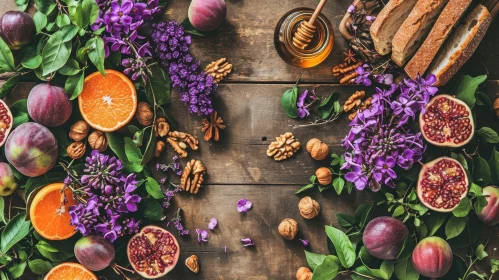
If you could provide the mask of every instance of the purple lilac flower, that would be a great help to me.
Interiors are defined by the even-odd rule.
[[[305,239],[299,239],[304,247],[310,246],[309,245],[309,241]]]
[[[393,75],[391,74],[376,74],[378,75],[374,75],[374,79],[380,84],[390,85],[393,84]]]
[[[367,16],[365,17],[367,21],[372,22],[376,19],[376,16]]]
[[[369,86],[373,83],[372,82],[369,77],[371,74],[370,70],[370,66],[366,64],[363,65],[358,67],[357,67],[355,71],[359,74],[355,81],[358,84],[362,84],[365,86]]]
[[[177,211],[177,212],[171,221],[174,225],[177,230],[179,235],[184,236],[182,235],[187,235],[189,234],[189,230],[185,229],[183,223],[182,225],[181,213],[181,209],[180,207]]]
[[[215,230],[213,229],[217,226],[218,222],[216,218],[212,218],[209,223],[208,228],[211,230]]]
[[[178,88],[181,93],[181,101],[187,105],[190,112],[201,116],[208,115],[213,112],[212,101],[218,85],[213,80],[213,78],[200,68],[200,62],[195,60],[189,53],[189,48],[191,44],[191,37],[183,31],[185,30],[179,23],[172,21],[153,24],[151,36],[155,47],[155,53],[164,68],[168,71],[173,87]]]
[[[252,207],[252,202],[246,199],[242,199],[237,202],[237,210],[242,213],[245,213],[249,211]]]
[[[197,236],[197,240],[199,243],[204,242],[208,242],[208,239],[209,235],[208,231],[204,230],[196,229]]]
[[[243,238],[239,240],[243,243],[243,247],[255,246],[255,244],[251,238]]]
[[[354,5],[350,5],[347,10],[348,13],[354,13],[355,11],[355,6]]]
[[[305,91],[298,96],[297,101],[297,105],[298,117],[300,118],[304,118],[310,115],[308,108],[313,101],[316,100],[316,96],[314,91],[305,90]]]

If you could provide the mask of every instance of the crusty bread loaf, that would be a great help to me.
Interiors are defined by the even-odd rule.
[[[415,79],[419,73],[423,75],[426,71],[437,54],[439,50],[451,33],[451,32],[467,9],[473,0],[449,0],[449,2],[445,7],[423,44],[405,67],[405,71],[411,78]]]
[[[418,0],[390,0],[378,15],[370,29],[370,33],[373,40],[376,51],[380,54],[385,55],[391,52],[393,38],[400,27],[412,10],[416,4]]]
[[[478,5],[459,25],[455,31],[451,35],[449,39],[445,43],[430,67],[429,73],[435,74],[437,79],[436,85],[439,86],[445,85],[472,55],[483,38],[492,21],[492,17],[487,8],[482,5]]]
[[[392,43],[392,60],[398,65],[402,67],[418,49],[423,42],[431,28],[437,19],[443,9],[448,2],[448,0],[419,0],[394,37]]]

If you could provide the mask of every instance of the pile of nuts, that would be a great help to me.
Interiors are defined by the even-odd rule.
[[[358,113],[371,107],[371,105],[372,97],[369,97],[364,100],[362,100],[365,96],[365,91],[357,91],[351,95],[345,103],[344,106],[344,111],[347,112],[352,112],[349,116],[349,120],[351,121],[355,118]]]
[[[73,159],[78,159],[84,156],[86,149],[86,144],[82,142],[88,137],[88,143],[92,150],[97,150],[101,152],[105,151],[108,147],[108,141],[105,133],[101,131],[96,130],[89,134],[90,126],[84,120],[80,120],[73,124],[70,129],[69,136],[74,142],[68,146],[67,151],[68,156]]]

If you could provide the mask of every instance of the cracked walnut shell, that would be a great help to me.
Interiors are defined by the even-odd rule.
[[[95,131],[90,134],[88,138],[88,142],[91,147],[93,150],[97,150],[100,152],[104,152],[108,147],[108,141],[106,136],[104,132],[99,131]]]
[[[192,272],[197,273],[199,272],[199,260],[197,256],[195,255],[191,255],[190,257],[186,259],[185,263],[186,265]]]
[[[180,188],[184,191],[192,193],[197,194],[204,180],[204,176],[206,172],[204,165],[198,160],[193,159],[187,163],[183,171],[180,184]]]
[[[280,224],[279,223],[278,230],[281,236],[288,240],[293,240],[295,237],[298,231],[298,226],[297,222],[293,219],[289,218],[285,218]]]
[[[298,205],[301,216],[306,219],[311,219],[315,217],[319,214],[320,210],[320,206],[319,203],[308,196],[306,196],[301,199]]]
[[[154,114],[150,105],[146,102],[140,102],[137,107],[137,110],[135,116],[139,123],[143,126],[148,126],[152,124],[154,118]]]
[[[222,58],[209,64],[205,69],[205,71],[208,75],[212,76],[215,83],[219,83],[225,77],[232,72],[232,64],[228,63],[226,59],[227,58]]]
[[[165,118],[161,117],[155,120],[155,123],[154,128],[156,137],[162,137],[167,136],[170,130],[170,127]]]
[[[312,271],[309,268],[305,267],[300,267],[297,271],[296,275],[296,279],[299,280],[311,280],[313,276],[313,275]]]
[[[197,150],[198,148],[198,144],[199,142],[197,138],[190,134],[182,132],[174,131],[168,133],[167,141],[173,148],[178,155],[184,158],[188,157],[187,147],[189,147],[193,150]]]
[[[86,150],[86,146],[84,143],[80,142],[75,142],[68,146],[67,151],[68,156],[73,159],[78,159],[84,156]]]
[[[275,160],[278,161],[284,160],[292,156],[295,152],[299,150],[301,145],[300,142],[295,139],[293,133],[288,132],[283,134],[278,137],[276,137],[276,141],[272,142],[269,147],[266,154],[270,157],[274,157]]]
[[[88,123],[83,120],[80,120],[73,124],[70,129],[69,136],[72,140],[77,141],[81,141],[87,137],[89,132],[89,127]]]
[[[313,159],[318,160],[324,160],[329,154],[329,149],[327,145],[318,139],[317,138],[313,138],[307,142],[306,148],[307,150],[310,154]]]

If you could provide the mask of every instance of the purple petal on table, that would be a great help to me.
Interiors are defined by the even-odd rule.
[[[245,213],[252,208],[252,202],[246,199],[242,199],[237,202],[237,210],[242,213],[244,212]]]
[[[212,218],[210,221],[209,225],[208,226],[209,229],[212,230],[217,226],[218,222],[216,218]]]
[[[242,238],[241,241],[242,242],[244,247],[253,246],[255,246],[255,244],[251,238]]]

